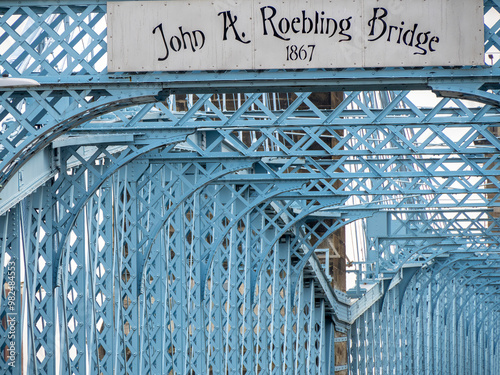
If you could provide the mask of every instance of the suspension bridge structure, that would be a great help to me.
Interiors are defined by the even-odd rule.
[[[0,374],[180,374],[443,374],[500,375],[500,289],[500,61],[500,0],[484,0],[484,65],[451,67],[193,71],[187,72],[107,72],[107,2],[103,0],[8,0],[0,2],[0,67],[4,76],[0,89]]]

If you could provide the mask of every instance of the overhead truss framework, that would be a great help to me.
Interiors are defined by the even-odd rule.
[[[500,103],[499,99],[500,1],[484,1],[486,66],[278,71],[107,73],[106,0],[25,0],[0,3],[0,67],[8,77],[35,79],[41,86],[0,87],[0,281],[0,372],[8,374],[348,374],[500,374],[500,214]],[[354,250],[343,266],[356,277],[346,294],[320,255],[342,231],[355,232]]]

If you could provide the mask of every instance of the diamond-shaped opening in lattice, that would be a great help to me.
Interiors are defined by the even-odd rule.
[[[100,208],[96,215],[96,220],[99,225],[101,225],[103,223],[105,215],[104,216],[104,211],[101,209]],[[98,192],[97,190],[96,195],[100,195],[101,194],[99,190]]]
[[[256,335],[261,332],[262,328],[261,330],[261,327],[256,325],[253,330],[255,335]],[[255,310],[254,311],[255,313]]]
[[[99,291],[96,295],[96,299],[95,297],[96,303],[100,306],[102,306],[106,300],[106,298],[105,294],[101,291]]]
[[[240,328],[240,334],[243,335],[246,333],[247,329],[244,325],[241,325]]]
[[[208,233],[206,237],[205,236],[205,240],[208,244],[212,244],[213,240],[213,237],[211,233]]]
[[[124,295],[123,302],[123,306],[126,310],[130,306],[132,301],[131,300],[129,296],[128,298],[127,294],[125,297]]]
[[[106,354],[106,351],[102,345],[99,345],[98,348],[98,352],[99,360],[102,361]]]
[[[191,244],[193,240],[193,236],[191,231],[189,230],[186,234],[185,238],[187,243],[190,244]]]
[[[8,267],[7,266],[10,261],[11,257],[8,253],[5,253],[4,256],[4,267]]]
[[[237,230],[241,233],[246,229],[245,224],[243,220],[239,220]]]
[[[72,316],[68,321],[67,325],[68,329],[72,332],[74,332],[78,326],[78,323],[76,319]]]
[[[78,265],[74,259],[72,258],[71,258],[68,264],[68,273],[71,275],[73,275],[76,271],[78,269]]]
[[[210,322],[206,327],[207,332],[209,332],[209,333],[214,331],[215,327],[214,323],[212,322]]]
[[[37,238],[39,243],[43,242],[44,239],[46,235],[46,233],[43,227],[39,227],[38,230]]]
[[[72,231],[70,233],[69,240],[70,246],[73,247],[75,243],[78,238],[78,236],[74,233],[76,232]]]
[[[286,310],[284,306],[283,307],[282,306],[280,310],[280,314],[283,318],[285,316]]]
[[[97,242],[98,251],[101,252],[102,252],[106,245],[106,243],[105,239],[101,236],[99,236]]]
[[[284,335],[285,331],[285,325],[281,325],[280,328],[280,333]],[[283,349],[283,346],[282,347]]]
[[[123,332],[126,336],[127,335],[129,334],[131,330],[130,329],[130,324],[127,320],[123,325]]]
[[[271,296],[273,294],[273,290],[272,285],[269,285],[267,288],[267,293]]]
[[[229,323],[227,323],[223,325],[223,332],[230,332],[232,327],[231,326]]]
[[[7,316],[7,312],[5,310],[0,316],[0,321],[1,327],[3,330],[7,330],[8,322]]]
[[[493,66],[493,65],[498,66],[500,63],[500,54],[499,47],[495,45],[491,45],[485,52],[485,64]]]
[[[78,297],[78,293],[75,288],[71,288],[71,290],[69,290],[67,294],[67,298],[70,303],[74,303],[77,297]]]
[[[96,269],[96,276],[99,278],[103,278],[106,273],[106,270],[103,264],[101,263],[99,263]]]
[[[171,355],[174,355],[176,351],[176,349],[174,345],[170,345],[168,349],[168,353]]]
[[[174,259],[175,257],[175,250],[172,248],[170,248],[170,260]]]
[[[283,286],[280,290],[279,294],[281,298],[285,298],[286,294],[286,290]]]
[[[230,220],[226,217],[224,216],[221,220],[221,224],[223,227],[227,227],[230,223]]]
[[[35,326],[37,330],[41,333],[44,329],[45,325],[45,320],[40,316],[35,322]]]
[[[281,270],[279,273],[279,275],[280,279],[284,280],[286,278],[287,274],[285,270]]]
[[[13,37],[9,35],[4,40],[0,45],[0,47],[2,51],[6,51],[12,46],[16,43],[14,38]],[[12,57],[18,55],[12,54],[11,54],[8,59],[9,62],[13,62]],[[13,17],[12,17],[7,20],[7,23],[9,23],[9,21],[16,21],[18,20]]]
[[[3,291],[2,289],[3,297],[5,298],[9,295],[10,291],[10,286],[8,282],[5,282],[3,285]]]
[[[245,285],[242,281],[242,283],[240,283],[237,289],[240,295],[243,295],[245,291]]]
[[[244,303],[240,303],[238,310],[239,313],[242,317],[245,311],[245,305]]]
[[[171,332],[174,332],[175,328],[175,324],[173,320],[171,320],[169,324],[168,324],[166,328]]]
[[[305,305],[303,311],[305,315],[309,315],[309,306],[307,305]]]
[[[308,333],[309,331],[309,327],[308,323],[305,323],[303,328],[304,330],[304,332]]]
[[[3,358],[8,358],[9,354],[9,348],[7,344],[0,344],[0,353],[2,354]],[[4,362],[1,359],[0,358],[0,363]]]
[[[74,361],[77,356],[78,352],[78,351],[75,345],[71,345],[70,349],[69,350],[69,355],[71,360]]]
[[[42,273],[42,271],[44,268],[46,264],[46,262],[43,256],[39,256],[38,259],[37,266],[38,264],[38,273]]]
[[[40,285],[38,290],[36,290],[35,295],[36,300],[39,302],[40,302],[45,298],[47,294],[44,288]]]
[[[184,216],[185,214],[185,218],[189,221],[191,221],[193,217],[193,210],[190,208],[186,210]]]
[[[36,357],[37,359],[40,363],[43,362],[46,356],[46,352],[44,347],[41,345],[40,344],[36,352]]]
[[[96,324],[97,331],[100,333],[102,333],[104,329],[105,326],[104,321],[102,317],[100,317]]]
[[[128,346],[125,349],[125,357],[126,361],[129,361],[130,357],[131,359],[132,353],[132,352]]]
[[[129,271],[126,267],[122,272],[122,280],[124,283],[128,283],[128,280],[129,282],[131,276]]]
[[[208,209],[207,209],[203,212],[205,212],[205,216],[210,222],[214,217],[214,215],[212,211]]]
[[[498,21],[500,18],[500,14],[498,10],[494,7],[493,7],[485,14],[484,18],[484,22],[487,27],[491,29]],[[493,30],[494,32],[497,30]]]

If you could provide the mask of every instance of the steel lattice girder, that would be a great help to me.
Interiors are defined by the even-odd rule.
[[[106,74],[106,2],[67,0],[54,5],[37,0],[1,5],[2,43],[5,47],[0,66],[13,77],[35,77],[43,86],[33,89],[4,89],[1,94],[2,119],[1,182],[14,183],[15,173],[52,142],[58,175],[29,187],[22,202],[3,215],[2,262],[26,259],[17,263],[15,286],[20,286],[20,267],[26,267],[26,298],[15,305],[26,319],[28,369],[52,374],[58,366],[76,373],[101,372],[222,372],[250,371],[332,373],[335,369],[334,332],[351,320],[350,370],[408,373],[494,373],[499,371],[497,312],[497,220],[498,190],[498,65],[465,69],[349,69],[345,70],[123,74]],[[371,238],[378,255],[363,264],[373,279],[396,273],[392,282],[382,281],[349,309],[344,295],[330,289],[312,251],[334,230],[353,220],[364,218],[381,209],[391,216],[392,230]],[[348,91],[334,110],[319,109],[308,91]],[[429,109],[414,104],[410,90],[428,90],[450,96]],[[498,23],[485,22],[485,51],[496,51]],[[176,97],[187,94],[189,107],[179,113],[175,109]],[[280,110],[271,98],[296,91]],[[234,110],[224,109],[226,93],[239,96]],[[485,1],[485,12],[497,12],[497,1]],[[96,130],[102,134],[102,146],[94,147]],[[474,108],[459,97],[487,104]],[[2,318],[4,322],[8,299],[2,298]],[[5,346],[7,334],[5,322],[0,331]],[[443,331],[447,340],[442,344],[435,333]],[[372,93],[367,90],[404,90]]]

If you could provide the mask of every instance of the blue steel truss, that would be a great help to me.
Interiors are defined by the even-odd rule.
[[[479,374],[500,374],[500,98],[500,0],[485,0],[485,66],[364,69],[121,73],[107,73],[106,0],[27,0],[0,2],[0,68],[5,76],[35,79],[41,86],[0,87],[0,281],[0,373],[11,374]],[[357,229],[356,259],[340,254],[338,268],[326,267],[344,243],[346,231]],[[354,287],[346,292],[341,281],[344,271],[355,276]]]

